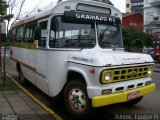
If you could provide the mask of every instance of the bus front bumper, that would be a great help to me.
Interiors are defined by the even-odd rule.
[[[156,85],[152,83],[152,84],[139,88],[131,89],[133,90],[124,91],[116,93],[105,95],[97,96],[93,97],[92,102],[92,106],[95,107],[99,107],[112,104],[126,102],[128,101],[128,94],[136,92],[139,92],[139,97],[142,96],[143,96],[152,92],[155,91]]]

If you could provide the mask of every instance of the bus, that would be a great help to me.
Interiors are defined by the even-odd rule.
[[[101,2],[88,0],[66,0],[58,3],[53,7],[39,12],[16,21],[11,28],[12,34],[10,52],[10,58],[14,61],[17,70],[19,74],[19,78],[22,83],[27,79],[45,93],[53,98],[62,95],[61,100],[64,100],[65,105],[70,114],[76,117],[81,117],[86,116],[95,108],[118,103],[125,103],[128,105],[133,105],[139,102],[145,95],[155,91],[155,85],[152,81],[151,74],[152,76],[154,62],[151,56],[146,54],[133,53],[125,52],[123,47],[122,30],[121,23],[122,19],[122,15],[120,11],[112,5]]]

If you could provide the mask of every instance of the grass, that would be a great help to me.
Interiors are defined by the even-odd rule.
[[[0,91],[14,90],[20,89],[14,84],[16,83],[13,83],[10,79],[9,81],[7,77],[6,76],[5,84],[3,84],[2,80],[3,82],[3,78],[1,79],[0,84]]]

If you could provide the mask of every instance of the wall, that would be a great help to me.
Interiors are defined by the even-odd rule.
[[[130,14],[128,15],[123,17],[122,19],[122,23],[123,27],[136,27],[138,31],[139,30],[142,31],[143,29],[143,15],[140,13],[132,13],[134,14]]]

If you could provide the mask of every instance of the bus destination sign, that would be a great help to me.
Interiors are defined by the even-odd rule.
[[[69,20],[73,20],[77,19],[75,20],[90,21],[96,21],[110,23],[120,23],[120,18],[111,16],[110,15],[100,14],[95,13],[83,12],[68,11],[66,11],[64,15],[65,17],[65,19]]]

